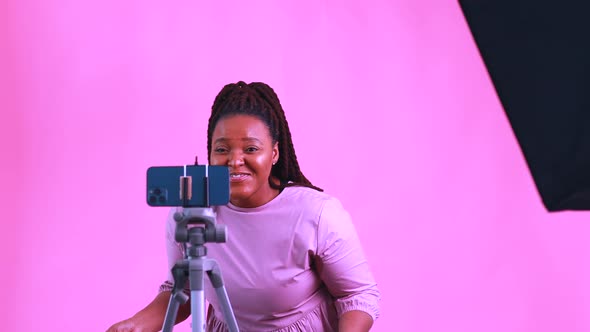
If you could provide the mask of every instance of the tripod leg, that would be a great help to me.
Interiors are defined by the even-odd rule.
[[[202,267],[202,265],[196,264],[199,267],[196,269],[191,267],[190,279],[191,299],[191,306],[192,322],[193,332],[201,332],[205,331],[205,316],[204,314],[205,310],[204,305],[205,301],[204,288],[204,273]],[[202,260],[198,263],[202,264]]]
[[[187,302],[189,298],[183,291],[186,282],[188,271],[188,265],[185,261],[177,263],[173,268],[172,271],[174,279],[174,285],[169,302],[163,326],[162,331],[165,332],[172,332],[175,323],[177,318],[179,306]]]
[[[238,326],[230,302],[222,277],[220,269],[216,262],[212,261],[212,265],[208,272],[208,276],[216,292],[216,294],[222,308],[223,314],[229,330],[231,332],[239,332]]]

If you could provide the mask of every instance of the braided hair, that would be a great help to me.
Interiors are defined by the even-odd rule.
[[[315,189],[319,191],[324,191],[315,186],[304,176],[299,167],[286,117],[277,95],[269,85],[259,82],[253,82],[249,84],[239,80],[239,82],[225,85],[215,98],[208,124],[207,141],[207,147],[209,162],[211,154],[213,132],[219,120],[232,115],[249,115],[254,116],[264,122],[270,133],[273,145],[278,142],[279,158],[276,164],[272,166],[271,175],[268,180],[271,188],[281,190],[286,187],[293,186],[303,186]],[[280,180],[279,186],[270,179],[274,176]]]

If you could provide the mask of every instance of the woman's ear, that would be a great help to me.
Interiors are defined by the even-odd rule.
[[[278,142],[276,142],[273,147],[273,165],[277,163],[279,159],[279,153]]]

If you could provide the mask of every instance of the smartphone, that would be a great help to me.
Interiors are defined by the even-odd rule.
[[[154,207],[161,206],[204,207],[219,205],[225,205],[229,202],[230,194],[229,171],[227,166],[188,165],[186,166],[159,166],[149,167],[147,171],[147,204]],[[183,199],[181,192],[181,183],[188,184],[190,188],[185,188],[190,194],[184,196],[188,199]],[[183,181],[183,177],[190,177],[190,181]]]

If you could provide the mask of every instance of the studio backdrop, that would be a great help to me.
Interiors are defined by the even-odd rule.
[[[493,7],[466,9],[468,20],[456,0],[322,0],[252,1],[0,0],[0,184],[1,231],[0,236],[2,330],[26,332],[104,331],[112,324],[134,314],[154,298],[167,273],[164,233],[167,210],[146,205],[146,171],[150,166],[193,164],[195,154],[205,163],[207,119],[215,96],[227,82],[262,81],[274,87],[286,112],[301,169],[309,180],[340,200],[350,214],[382,294],[381,313],[373,332],[590,332],[590,223],[586,212],[548,213],[543,201],[552,209],[583,207],[583,184],[582,167],[587,164],[587,132],[581,112],[584,100],[577,98],[584,87],[569,79],[586,80],[575,61],[590,58],[582,52],[568,58],[561,50],[577,47],[576,34],[562,34],[560,39],[547,25],[538,27],[548,39],[533,33],[538,6],[518,8],[525,30],[512,30],[514,18],[496,19],[496,34],[486,34],[487,19],[498,12]],[[190,331],[187,322],[174,331]]]

